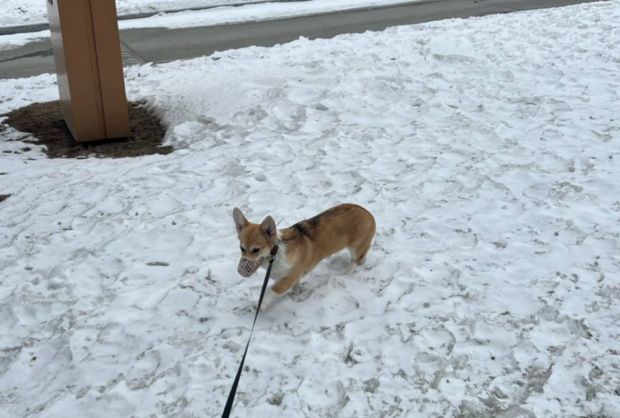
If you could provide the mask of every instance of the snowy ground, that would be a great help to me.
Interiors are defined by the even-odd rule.
[[[257,2],[263,0],[184,0],[180,1],[176,0],[115,0],[117,9],[119,15],[124,15],[148,12],[157,12],[187,8],[226,5]],[[47,23],[47,7],[46,0],[2,0],[2,4],[0,7],[0,27],[32,24],[41,23]]]
[[[173,13],[135,21],[122,23],[126,27],[185,27],[200,26],[257,20],[269,20],[277,18],[308,15],[338,10],[344,10],[385,5],[415,2],[417,0],[304,0],[296,2],[267,2],[267,0],[185,0],[181,1],[169,0],[116,0],[117,8],[119,16],[141,13],[162,12],[201,7],[223,6],[215,9],[196,12]],[[47,8],[45,0],[4,0],[0,10],[0,27],[13,26],[40,23],[47,23]],[[264,3],[240,7],[224,7],[246,3]]]
[[[50,31],[48,30],[33,32],[21,33],[6,35],[0,35],[0,51],[4,51],[13,49],[21,47],[31,42],[35,42],[50,37]]]
[[[426,417],[515,418],[620,417],[620,118],[617,111],[620,100],[620,1],[550,10],[439,22],[317,41],[302,40],[274,48],[251,48],[183,62],[128,68],[127,83],[130,99],[147,99],[169,124],[168,141],[178,148],[171,155],[117,160],[48,160],[37,150],[0,154],[0,194],[12,194],[0,207],[0,417],[219,417],[248,334],[261,277],[243,279],[236,274],[238,247],[230,211],[237,205],[254,221],[270,213],[284,227],[342,201],[362,204],[375,214],[379,231],[365,267],[345,277],[346,254],[338,255],[320,265],[303,283],[303,294],[286,298],[260,317],[234,413],[236,417]],[[55,99],[54,77],[48,76],[0,82],[0,114],[33,101]],[[15,132],[3,132],[0,151],[17,151],[24,147]]]
[[[322,14],[330,12],[394,4],[412,3],[417,0],[313,0],[301,2],[253,4],[242,7],[222,7],[205,10],[180,12],[154,16],[148,18],[119,21],[119,28],[124,29],[163,27],[172,29],[177,28],[197,27],[256,21],[264,21],[310,15]]]

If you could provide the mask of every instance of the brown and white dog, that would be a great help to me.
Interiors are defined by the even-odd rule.
[[[348,274],[352,273],[356,265],[363,264],[375,233],[376,226],[374,218],[370,212],[360,206],[352,204],[341,204],[325,211],[314,217],[300,222],[288,228],[277,230],[273,217],[267,216],[260,225],[249,222],[238,208],[234,209],[233,216],[240,243],[241,255],[238,271],[243,277],[248,277],[260,267],[267,267],[272,247],[278,245],[279,249],[272,267],[271,277],[277,281],[266,293],[263,302],[265,308],[272,304],[278,296],[297,286],[300,279],[314,268],[320,261],[345,248],[349,250],[351,257],[347,270]]]

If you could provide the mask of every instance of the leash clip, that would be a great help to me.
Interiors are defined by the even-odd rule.
[[[274,260],[275,261],[276,256],[279,249],[279,247],[276,243],[271,249],[270,255],[270,259],[269,261],[271,264]]]

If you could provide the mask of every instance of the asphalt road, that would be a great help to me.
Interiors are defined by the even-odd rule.
[[[392,26],[412,24],[443,19],[468,17],[554,7],[593,2],[598,0],[429,0],[404,5],[360,10],[346,11],[303,17],[283,19],[265,22],[253,22],[237,24],[180,29],[155,28],[123,30],[121,34],[125,64],[129,65],[142,62],[163,62],[209,55],[215,52],[251,46],[271,46],[292,41],[302,36],[312,39],[329,38],[346,33],[361,33],[369,30],[378,31]],[[50,42],[46,40],[33,43],[8,51],[0,52],[0,79],[23,77],[55,72]]]

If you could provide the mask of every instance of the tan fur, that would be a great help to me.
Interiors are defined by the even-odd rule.
[[[374,218],[370,212],[360,206],[352,204],[341,204],[325,211],[316,216],[276,232],[275,222],[269,216],[260,224],[249,223],[237,208],[233,213],[241,247],[244,251],[241,256],[256,261],[267,259],[271,248],[279,242],[285,260],[276,260],[275,267],[280,266],[281,277],[274,277],[276,283],[270,288],[276,295],[281,295],[297,284],[302,277],[308,273],[322,260],[347,247],[351,254],[349,272],[357,265],[362,264],[369,249],[375,233],[376,226]]]

